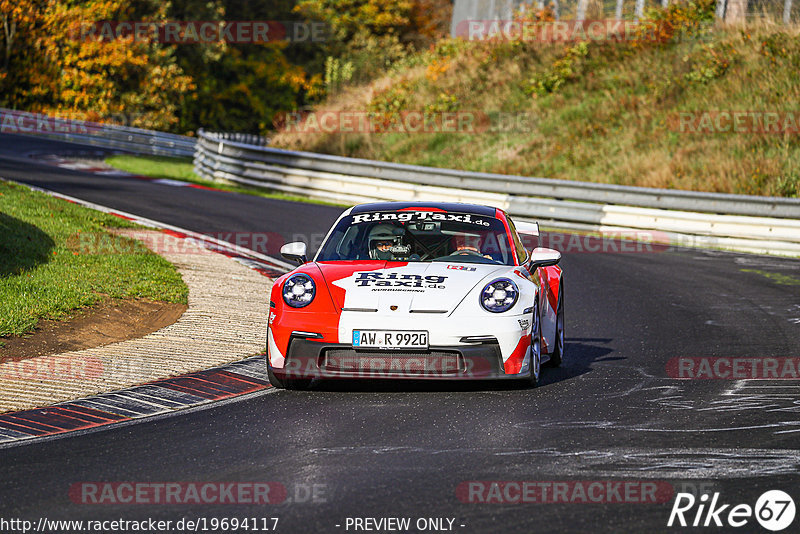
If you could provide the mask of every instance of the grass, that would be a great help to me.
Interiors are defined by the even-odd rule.
[[[117,169],[131,173],[155,178],[177,180],[236,193],[247,194],[267,198],[298,202],[310,203],[343,207],[350,207],[341,204],[289,194],[239,185],[232,182],[221,182],[203,179],[194,172],[192,158],[179,158],[151,156],[115,155],[106,158],[104,162]]]
[[[779,285],[800,286],[800,279],[787,275],[755,269],[740,269],[741,272],[753,273],[758,274],[770,280]]]
[[[21,335],[33,331],[39,319],[67,319],[73,310],[90,306],[106,298],[145,298],[156,301],[187,303],[188,289],[174,266],[136,241],[109,234],[108,228],[136,226],[122,219],[76,205],[12,183],[0,181],[0,336]],[[127,252],[109,253],[107,248],[100,253],[82,250],[77,246],[79,235],[88,233],[122,245],[119,249]]]
[[[129,173],[165,179],[171,179],[192,182],[200,179],[193,171],[193,163],[191,158],[177,158],[153,156],[114,155],[106,158],[105,162],[111,166]]]
[[[319,105],[319,109],[387,113],[407,110],[529,113],[533,127],[494,133],[327,133],[281,132],[271,136],[275,147],[447,168],[649,187],[790,197],[800,197],[800,135],[796,133],[687,133],[676,127],[679,112],[756,111],[799,114],[800,30],[766,21],[746,27],[713,26],[713,1],[699,0],[672,4],[667,11],[653,10],[650,15],[678,27],[698,29],[694,37],[662,43],[616,43],[605,41],[574,43],[442,41],[433,49],[404,60],[371,83],[344,89]]]

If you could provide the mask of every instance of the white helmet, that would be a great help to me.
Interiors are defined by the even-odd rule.
[[[393,249],[401,245],[402,236],[394,234],[398,228],[390,224],[383,223],[377,225],[370,229],[368,243],[370,258],[374,260],[391,260],[395,259]]]

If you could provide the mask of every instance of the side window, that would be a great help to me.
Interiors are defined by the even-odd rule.
[[[528,252],[522,242],[519,236],[512,219],[506,215],[508,223],[511,236],[514,242],[514,246],[516,250],[517,254],[518,263],[521,265],[525,263],[528,259]]]

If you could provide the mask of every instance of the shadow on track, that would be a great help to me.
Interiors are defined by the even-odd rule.
[[[546,387],[547,385],[574,378],[592,371],[591,366],[595,361],[611,361],[627,359],[623,356],[607,357],[616,350],[607,346],[613,339],[607,338],[574,338],[566,340],[565,349],[565,360],[559,368],[545,368],[540,380],[540,387]]]

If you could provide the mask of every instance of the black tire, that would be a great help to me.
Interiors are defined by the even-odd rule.
[[[538,302],[538,298],[534,305],[533,316],[534,323],[532,327],[531,342],[531,351],[530,376],[525,381],[525,385],[531,388],[538,387],[540,379],[542,366],[541,363],[541,325]]]
[[[266,359],[267,372],[269,381],[272,386],[280,389],[297,390],[301,390],[308,389],[313,379],[299,378],[287,378],[278,376],[273,370],[269,362],[269,357],[267,354]]]
[[[549,367],[558,367],[562,364],[564,355],[565,337],[564,308],[563,310],[563,281],[559,288],[559,296],[556,314],[556,323],[555,346],[546,365]]]

